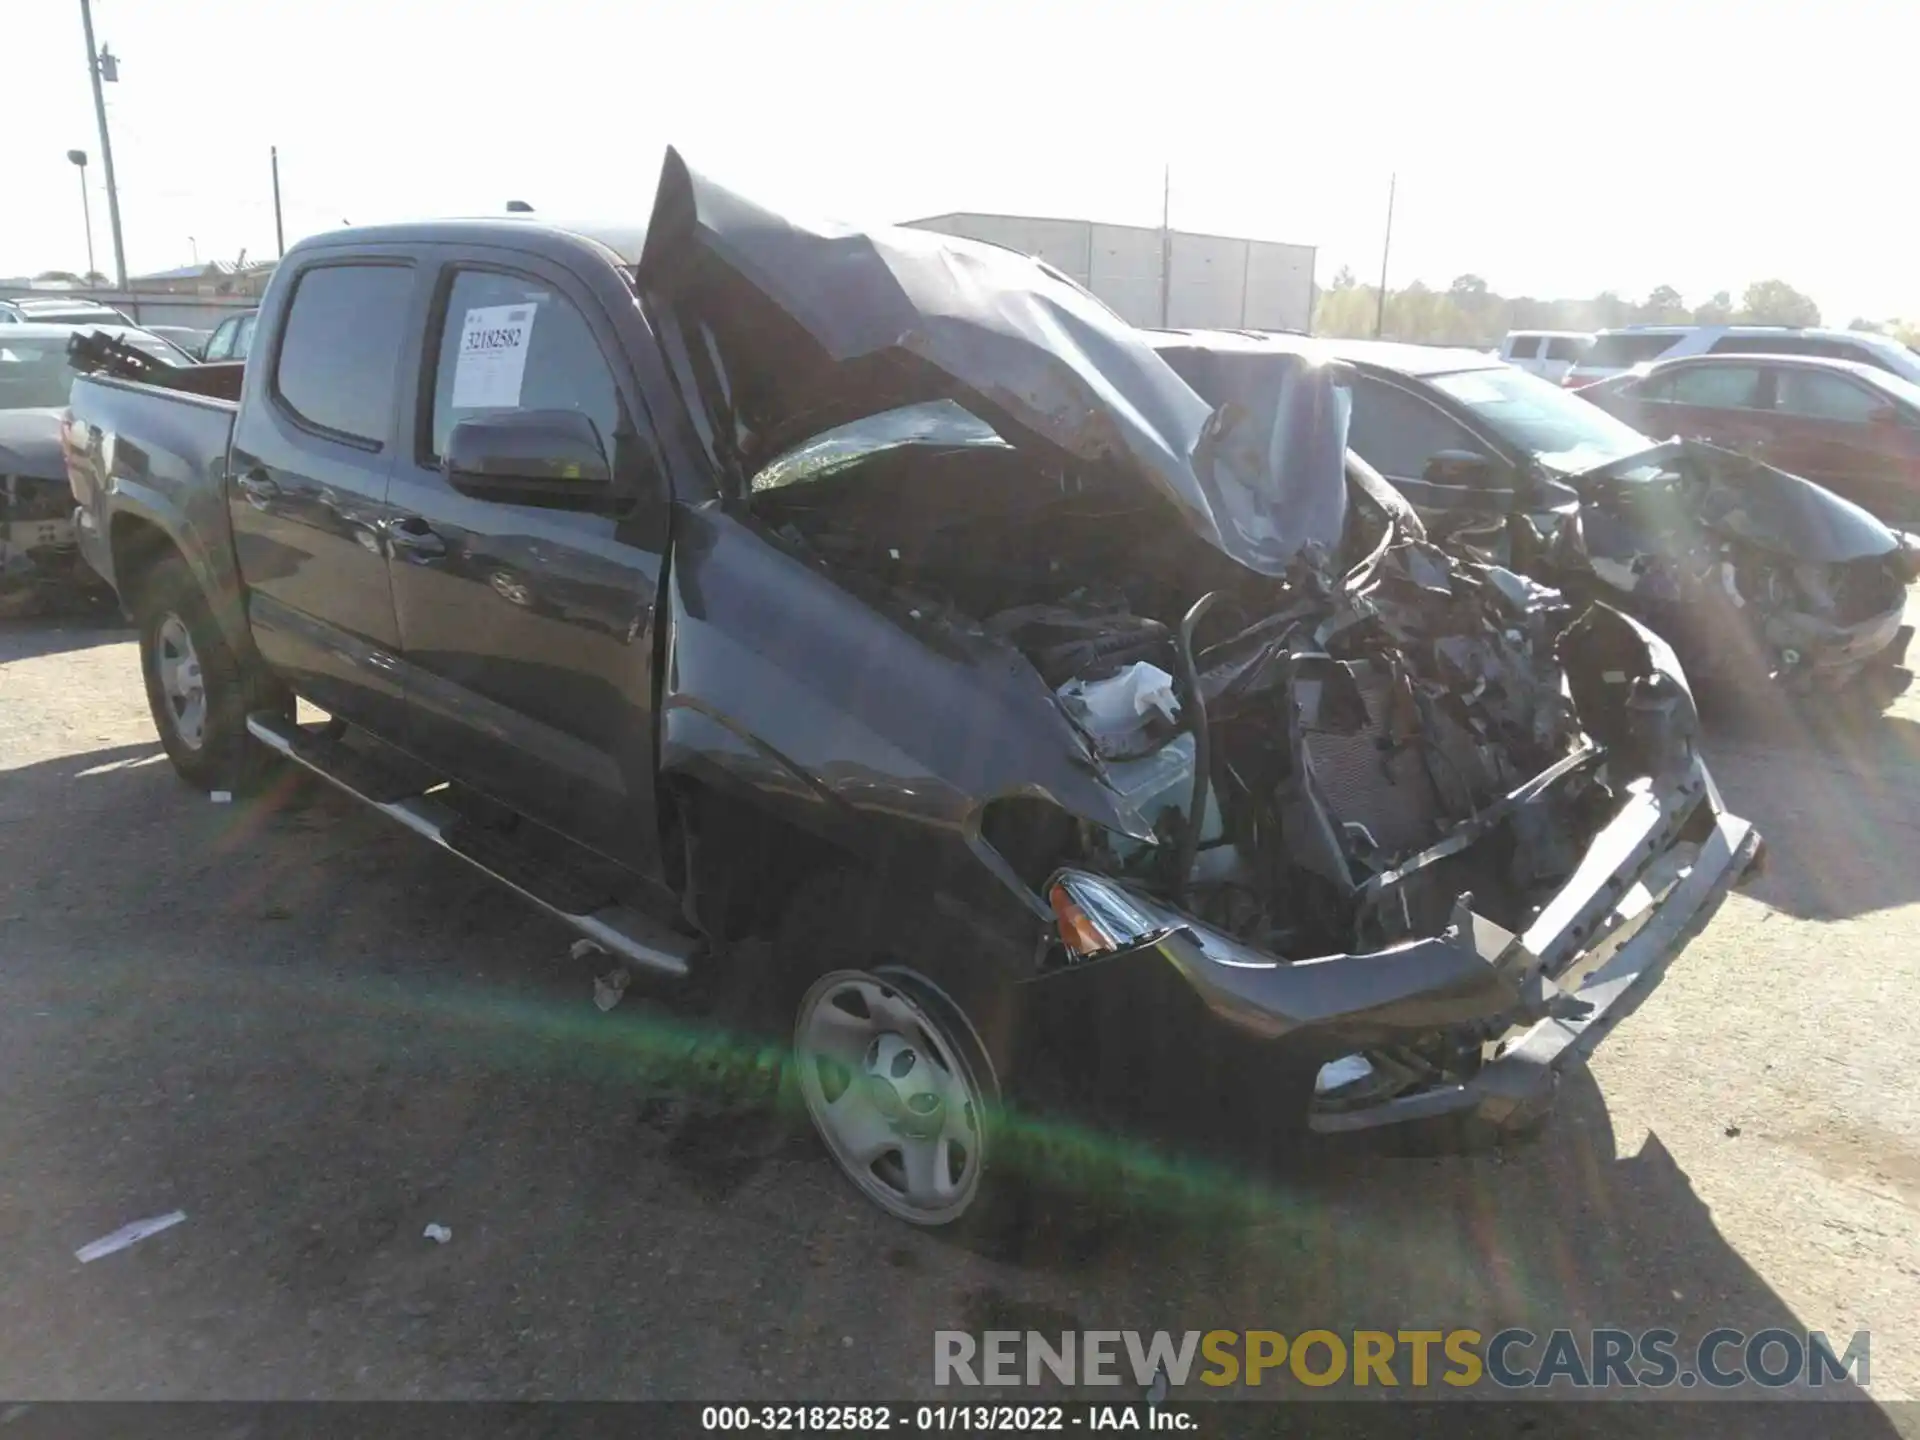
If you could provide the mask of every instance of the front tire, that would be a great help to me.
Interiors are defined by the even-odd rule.
[[[949,1227],[981,1235],[1005,1214],[1016,1190],[995,1167],[1006,1046],[990,1046],[959,998],[910,964],[889,954],[876,935],[871,891],[850,876],[819,876],[797,894],[781,927],[774,954],[779,985],[793,1007],[792,1060],[795,1087],[817,1133],[843,1174],[866,1198],[897,1219],[925,1229]]]
[[[157,561],[145,576],[133,605],[139,630],[141,664],[150,710],[162,744],[178,775],[198,788],[239,792],[253,787],[270,762],[267,754],[246,732],[247,713],[258,706],[287,703],[283,693],[264,675],[249,674],[220,633],[197,583],[183,561],[170,555]]]
[[[814,982],[798,1007],[793,1044],[799,1092],[818,1133],[842,1171],[869,1200],[908,1224],[935,1228],[960,1220],[975,1202],[986,1174],[988,1123],[998,1106],[997,1086],[962,1017],[921,977],[896,969],[830,971]]]

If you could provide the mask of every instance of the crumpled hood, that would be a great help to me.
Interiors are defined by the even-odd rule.
[[[66,472],[61,443],[61,408],[0,410],[0,474],[55,481],[65,481]]]
[[[1266,407],[1210,406],[1160,359],[1143,335],[1057,271],[1001,247],[913,229],[858,230],[780,217],[690,171],[676,151],[668,150],[639,268],[639,285],[657,316],[670,316],[723,445],[744,469],[837,422],[920,401],[951,398],[974,411],[1014,444],[1049,458],[1113,466],[1151,486],[1173,503],[1191,529],[1230,557],[1261,573],[1279,575],[1303,544],[1337,545],[1344,516],[1343,472],[1348,406],[1340,370],[1303,360]]]
[[[1899,535],[1863,508],[1810,481],[1735,452],[1696,440],[1679,440],[1569,478],[1568,483],[1585,494],[1604,487],[1623,497],[1642,482],[1621,476],[1645,469],[1692,470],[1707,483],[1696,512],[1697,522],[1707,530],[1725,534],[1790,560],[1815,564],[1833,564],[1889,554],[1902,546]]]

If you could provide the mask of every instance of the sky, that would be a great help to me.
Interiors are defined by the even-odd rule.
[[[675,145],[694,167],[774,207],[865,224],[977,210],[1158,225],[1168,170],[1175,227],[1316,245],[1321,284],[1345,264],[1368,282],[1378,277],[1389,177],[1397,174],[1390,284],[1478,274],[1500,293],[1551,298],[1676,287],[1690,304],[1776,276],[1813,295],[1828,319],[1920,317],[1920,271],[1912,236],[1913,55],[1920,52],[1920,7],[1911,1],[1525,0],[1107,3],[1076,0],[810,0],[801,6],[728,0],[542,0],[536,5],[463,0],[94,0],[95,37],[121,58],[120,83],[106,86],[129,272],[275,253],[269,147],[279,147],[287,240],[352,223],[499,211],[513,198],[560,218],[644,220],[664,146]],[[87,150],[97,268],[112,273],[105,189],[78,0],[3,0],[9,122],[0,131],[0,277],[85,267],[80,183],[65,151]]]

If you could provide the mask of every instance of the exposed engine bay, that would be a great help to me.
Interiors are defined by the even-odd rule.
[[[1277,580],[1231,564],[1169,519],[1160,501],[1089,474],[1046,473],[955,407],[944,406],[936,424],[906,422],[907,410],[841,428],[809,447],[809,464],[775,463],[755,482],[754,511],[789,542],[917,623],[952,625],[1008,643],[1030,662],[1087,742],[1088,757],[1152,840],[1134,838],[1024,800],[991,808],[988,837],[1036,887],[1059,864],[1087,865],[1130,882],[1260,949],[1299,958],[1386,944],[1444,926],[1460,893],[1471,891],[1480,912],[1517,930],[1566,877],[1612,798],[1579,719],[1555,646],[1572,615],[1560,594],[1499,565],[1463,563],[1429,544],[1355,488],[1339,553],[1308,544]],[[1504,798],[1550,772],[1551,805],[1495,810]]]

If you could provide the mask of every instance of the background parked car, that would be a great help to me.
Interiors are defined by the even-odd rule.
[[[1907,522],[1920,515],[1920,386],[1874,367],[1843,360],[1706,355],[1659,362],[1583,389],[1579,394],[1650,435],[1676,435],[1708,440],[1813,480],[1886,519]]]
[[[211,333],[207,330],[184,326],[151,325],[142,327],[147,333],[156,335],[170,342],[195,359],[199,359]]]
[[[1599,332],[1592,347],[1565,376],[1562,383],[1574,389],[1657,360],[1707,354],[1790,355],[1850,360],[1887,371],[1920,384],[1920,355],[1889,337],[1869,332],[1760,326],[1634,326]]]
[[[1357,370],[1349,444],[1412,501],[1438,543],[1478,554],[1634,614],[1674,644],[1690,673],[1741,680],[1767,675],[1792,692],[1837,691],[1864,680],[1858,693],[1881,704],[1907,687],[1906,587],[1920,572],[1920,544],[1813,482],[1732,451],[1690,441],[1659,441],[1573,394],[1473,352],[1371,342],[1336,341],[1326,347]]]
[[[200,351],[200,357],[206,362],[242,360],[247,357],[258,314],[256,309],[225,317],[217,326]]]
[[[0,615],[13,616],[45,609],[59,591],[85,591],[96,582],[78,557],[72,521],[74,502],[69,490],[61,437],[62,421],[73,379],[66,348],[73,334],[103,331],[173,366],[193,363],[167,340],[122,326],[29,324],[16,321],[0,328]]]
[[[23,297],[0,301],[0,324],[44,324],[125,326],[132,323],[128,317],[113,307],[81,297],[69,296]]]
[[[1516,367],[1555,382],[1560,382],[1594,343],[1594,335],[1587,333],[1561,331],[1517,330],[1506,335],[1498,352],[1499,358]]]

